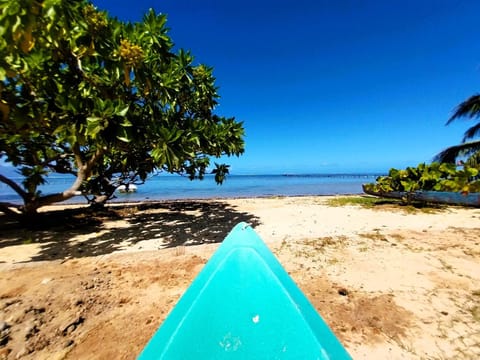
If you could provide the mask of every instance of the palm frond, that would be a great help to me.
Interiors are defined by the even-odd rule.
[[[471,155],[479,151],[480,151],[480,140],[478,140],[449,147],[438,154],[434,157],[434,161],[437,161],[443,163],[455,163],[456,159],[460,156],[466,156]]]
[[[469,139],[471,139],[475,137],[479,134],[480,134],[480,122],[475,125],[469,128],[464,134],[464,136],[462,142],[464,142]]]
[[[463,102],[458,105],[453,114],[447,122],[447,125],[453,121],[458,118],[464,117],[472,119],[473,118],[480,117],[480,93],[472,96]]]

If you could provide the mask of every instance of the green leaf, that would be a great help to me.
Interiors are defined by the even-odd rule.
[[[117,136],[117,139],[123,142],[128,143],[131,141],[129,138],[125,137]]]
[[[97,134],[104,128],[100,125],[103,120],[103,119],[99,117],[88,117],[87,119],[87,123],[86,134],[88,137],[93,138],[97,136]]]
[[[126,118],[124,118],[121,124],[122,127],[131,127],[134,125]]]
[[[129,105],[127,105],[127,106],[120,110],[116,112],[116,115],[123,117],[126,115],[129,109]]]

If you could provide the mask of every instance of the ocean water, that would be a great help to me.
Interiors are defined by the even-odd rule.
[[[147,180],[144,185],[139,185],[135,193],[124,194],[118,193],[113,201],[121,202],[185,199],[229,198],[248,197],[324,195],[349,194],[359,194],[363,192],[361,185],[365,183],[374,182],[378,175],[370,174],[323,174],[319,175],[230,175],[222,185],[216,185],[212,176],[206,176],[203,181],[196,180],[192,181],[185,177],[170,175],[155,176]],[[55,176],[49,179],[49,183],[41,187],[42,193],[47,194],[65,190],[73,182],[73,178]],[[16,193],[4,184],[0,182],[0,201],[7,201],[20,204],[21,200]],[[68,203],[85,203],[86,201],[83,196],[78,196],[68,200]]]

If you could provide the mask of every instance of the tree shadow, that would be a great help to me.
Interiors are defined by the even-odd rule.
[[[260,225],[259,218],[252,214],[240,211],[230,204],[218,201],[172,201],[174,202],[144,203],[137,205],[110,205],[101,211],[84,208],[51,211],[41,213],[35,224],[29,224],[28,229],[25,225],[0,216],[0,249],[26,244],[38,244],[38,249],[29,261],[39,261],[104,255],[127,248],[145,240],[150,244],[149,248],[159,249],[180,246],[188,246],[221,242],[234,226],[240,222],[246,222],[254,226]]]

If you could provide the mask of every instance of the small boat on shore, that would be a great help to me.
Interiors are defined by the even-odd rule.
[[[466,194],[459,192],[424,191],[403,192],[399,191],[386,192],[371,190],[365,183],[362,187],[365,193],[371,195],[385,198],[398,199],[406,199],[410,201],[414,201],[437,204],[455,205],[475,207],[480,207],[480,193],[468,193]]]
[[[120,185],[117,189],[118,192],[123,193],[135,193],[137,190],[137,186],[133,184],[128,184],[130,185]]]

